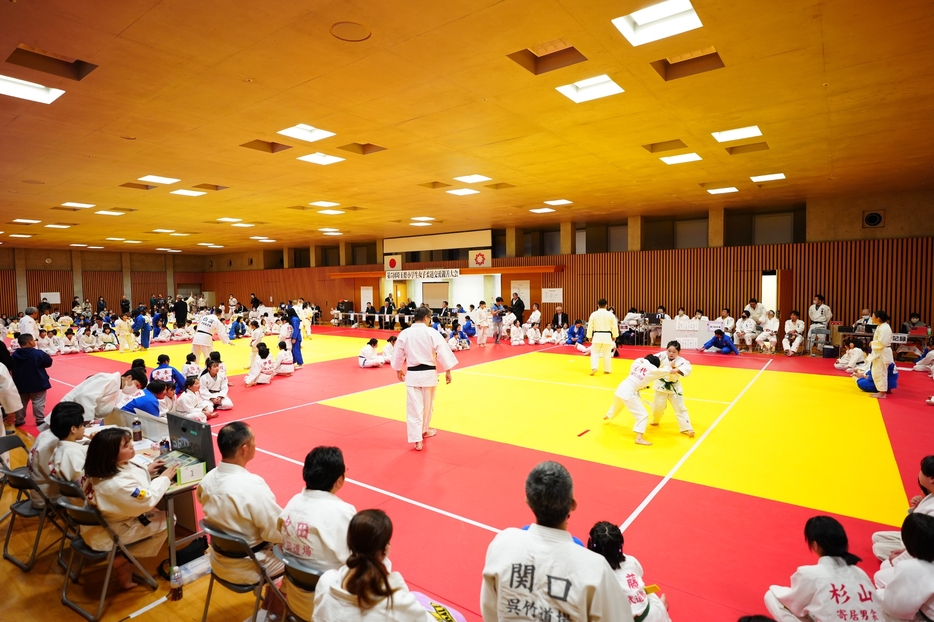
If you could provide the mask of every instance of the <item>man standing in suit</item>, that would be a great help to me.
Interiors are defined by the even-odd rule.
[[[525,309],[525,303],[519,297],[517,292],[513,292],[512,296],[511,305],[511,311],[516,317],[520,324],[523,322],[523,316]]]
[[[569,323],[569,318],[568,314],[562,312],[562,307],[558,306],[554,315],[553,316],[552,323],[556,329],[561,327]]]
[[[173,307],[175,318],[175,328],[184,328],[187,324],[189,309],[188,303],[179,295],[177,295]]]

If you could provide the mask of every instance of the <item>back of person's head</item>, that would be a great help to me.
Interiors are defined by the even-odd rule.
[[[392,344],[393,344],[397,341],[397,337],[394,335],[386,339],[387,343]]]
[[[221,316],[223,314],[223,310],[219,307],[215,309],[215,313],[217,316]]]
[[[367,344],[374,347],[378,345],[378,339],[374,338],[372,338],[368,340]]]
[[[167,383],[163,381],[159,380],[151,380],[146,388],[148,389],[150,393],[157,396],[164,393],[167,388]]]
[[[260,358],[265,359],[269,356],[269,352],[268,347],[265,343],[259,343],[257,346],[257,353]]]
[[[279,349],[282,350],[286,350],[288,346],[287,345],[285,341],[279,341],[278,346]]]
[[[131,363],[131,368],[139,368],[145,371],[146,367],[145,360],[141,358],[136,358]]]
[[[217,442],[219,451],[223,459],[231,459],[235,457],[241,446],[248,442],[252,438],[253,434],[249,426],[241,421],[235,421],[225,425],[218,433]]]
[[[874,316],[878,318],[883,322],[888,322],[890,318],[889,314],[883,310],[878,310],[873,313]]]
[[[260,325],[258,321],[257,320],[252,320],[249,325],[255,329],[258,329]]]
[[[160,354],[157,359],[158,364],[160,365],[165,364],[169,364],[170,360],[170,359],[169,355],[165,354]]]
[[[557,528],[567,519],[574,504],[573,491],[573,482],[570,474],[565,467],[554,461],[545,461],[533,468],[526,480],[525,489],[527,503],[535,516],[538,524],[546,527]]]
[[[598,307],[606,307],[608,303],[608,301],[604,298],[602,298],[598,300]]]
[[[89,477],[106,478],[116,475],[119,470],[117,462],[119,452],[124,440],[131,437],[130,431],[124,428],[107,428],[94,435],[88,447],[84,468],[85,475]]]
[[[67,438],[71,433],[72,428],[78,428],[84,425],[84,408],[79,403],[64,401],[58,403],[53,409],[50,416],[50,428],[53,434],[60,440]]]
[[[34,340],[34,336],[28,333],[22,333],[17,338],[17,342],[20,347],[26,347]]]
[[[902,525],[901,536],[906,551],[913,557],[934,564],[934,517],[918,512],[908,513]]]
[[[842,525],[834,518],[827,516],[816,516],[809,519],[806,523],[804,531],[805,538],[809,546],[818,545],[821,556],[838,557],[843,559],[849,565],[855,565],[861,559],[848,551],[848,538]]]
[[[147,387],[149,381],[144,368],[136,367],[132,367],[121,376],[123,377],[129,377],[131,381],[136,381],[139,385],[140,389],[143,389]]]
[[[337,447],[325,446],[319,446],[311,450],[306,456],[303,469],[303,477],[306,488],[310,490],[331,491],[339,478],[345,474],[346,468],[341,450]]]
[[[590,531],[587,543],[587,548],[603,556],[614,570],[619,569],[622,562],[626,560],[623,550],[624,539],[621,531],[618,526],[607,521],[600,521],[594,525]]]
[[[392,536],[393,528],[391,521],[384,511],[376,509],[370,509],[359,512],[352,518],[348,528],[347,541],[351,554],[346,563],[349,569],[345,584],[346,590],[357,597],[357,606],[363,610],[368,610],[385,598],[391,598],[394,591],[389,584],[387,571],[383,563],[384,554]]]
[[[209,354],[210,359],[219,363],[221,362],[221,353],[217,351],[211,351]]]
[[[197,356],[193,353],[189,353],[186,357],[186,362],[189,363],[195,363],[197,360]]]
[[[414,322],[421,322],[425,320],[431,313],[431,309],[426,307],[418,307],[415,312],[414,317]]]
[[[645,360],[656,367],[660,367],[660,362],[659,358],[655,355],[654,354],[650,354],[645,357]]]

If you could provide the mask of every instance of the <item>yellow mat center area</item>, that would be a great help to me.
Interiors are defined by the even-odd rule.
[[[452,385],[439,384],[432,427],[470,436],[661,476],[666,475],[732,402],[725,417],[676,473],[676,479],[891,525],[899,525],[904,516],[905,494],[877,402],[862,395],[848,378],[766,371],[739,397],[756,375],[757,370],[694,365],[692,374],[682,381],[686,403],[696,435],[694,439],[681,435],[669,404],[659,427],[649,427],[645,436],[655,444],[651,447],[635,446],[631,415],[626,410],[607,424],[602,418],[612,402],[613,391],[628,373],[631,360],[613,359],[614,374],[589,376],[589,356],[531,353],[455,371]],[[325,401],[326,405],[396,420],[405,420],[405,387],[400,383]],[[651,403],[655,392],[644,390],[641,398]]]
[[[305,338],[302,342],[302,353],[305,364],[357,357],[367,340],[357,337],[348,337],[316,335],[311,339]],[[190,341],[176,344],[151,344],[150,350],[121,353],[117,351],[93,354],[93,356],[124,362],[128,365],[137,358],[142,358],[149,369],[158,366],[157,358],[161,354],[167,354],[170,358],[170,364],[180,370],[186,361],[186,357],[192,350]],[[251,351],[249,338],[231,340],[231,345],[226,345],[219,341],[214,341],[214,349],[220,353],[229,376],[246,373]],[[278,337],[268,336],[263,339],[270,350],[271,356],[278,354]]]

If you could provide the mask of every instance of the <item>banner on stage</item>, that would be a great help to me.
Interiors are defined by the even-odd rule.
[[[455,278],[460,276],[460,269],[432,269],[428,270],[409,270],[387,271],[385,278],[389,280],[433,279],[440,279]]]
[[[542,288],[542,303],[563,303],[563,288]]]

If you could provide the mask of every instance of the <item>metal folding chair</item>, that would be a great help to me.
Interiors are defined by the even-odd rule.
[[[29,474],[10,470],[0,463],[0,472],[10,487],[17,491],[17,499],[11,504],[10,509],[11,514],[4,545],[3,557],[25,572],[30,571],[35,563],[39,545],[46,519],[54,515],[54,510],[49,500],[38,485]],[[24,562],[9,553],[9,545],[17,517],[24,520],[38,519],[39,523],[30,557]],[[44,505],[40,508],[35,508],[29,493],[34,491],[43,499]]]
[[[0,436],[0,455],[12,451],[15,449],[22,449],[28,460],[28,450],[21,438],[16,435],[8,435],[4,436]],[[0,497],[9,483],[5,475],[0,475]],[[26,465],[12,470],[13,472],[25,475],[28,471]],[[0,517],[0,522],[4,521],[11,515],[11,511],[9,510]]]
[[[119,550],[136,568],[138,572],[133,575],[141,579],[154,590],[158,589],[158,582],[147,572],[130,552],[97,509],[83,501],[83,494],[75,483],[65,482],[70,486],[60,487],[63,496],[57,500],[58,505],[66,511],[74,524],[81,526],[99,526],[105,529],[112,538],[113,546],[110,551],[98,551],[90,547],[79,535],[70,541],[71,554],[66,572],[61,595],[61,602],[91,622],[95,622],[101,618],[117,551]],[[97,612],[91,613],[69,599],[67,591],[70,582],[77,583],[85,563],[95,563],[105,561],[107,565]],[[82,498],[81,505],[76,505],[73,501],[76,497],[75,492]],[[76,557],[80,559],[78,571],[72,571]]]
[[[292,585],[302,590],[313,593],[321,576],[326,570],[308,561],[297,558],[290,554],[283,551],[278,544],[273,547],[273,552],[276,558],[283,562],[285,571],[285,578]],[[288,603],[288,598],[286,598],[287,614],[287,620],[291,620],[303,622],[311,622],[311,618],[306,619],[299,616]]]
[[[256,621],[263,594],[263,587],[268,584],[276,595],[283,603],[287,607],[285,599],[256,557],[255,553],[244,539],[208,525],[205,519],[200,524],[202,531],[210,537],[210,544],[215,553],[220,556],[235,559],[243,559],[248,558],[253,562],[260,578],[258,582],[247,584],[240,584],[231,582],[218,577],[212,563],[211,576],[203,614],[202,622],[206,622],[215,581],[229,590],[239,594],[254,592],[255,596],[254,607],[251,622]]]
[[[820,341],[823,343],[829,343],[830,339],[831,331],[829,328],[813,328],[810,332],[807,338],[807,353],[814,357],[813,348],[817,341],[817,336],[822,335],[826,338]]]

